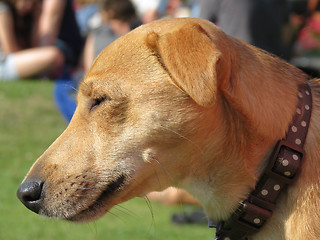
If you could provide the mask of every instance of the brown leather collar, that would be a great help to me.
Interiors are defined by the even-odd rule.
[[[299,99],[297,108],[291,124],[289,127],[286,138],[279,141],[276,146],[274,153],[271,156],[269,163],[254,189],[227,221],[223,222],[218,222],[217,226],[208,226],[216,228],[216,236],[215,240],[240,240],[259,231],[271,216],[278,198],[280,194],[287,186],[293,182],[298,174],[304,154],[303,146],[306,138],[311,115],[312,103],[312,97],[309,85],[307,83],[299,85],[298,99]]]

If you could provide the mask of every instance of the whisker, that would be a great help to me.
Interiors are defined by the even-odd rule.
[[[160,161],[155,158],[151,159],[153,160],[157,163],[158,163],[160,167],[161,165],[161,167],[166,174],[170,179],[172,181],[173,181],[173,177],[171,176],[169,172],[163,165]]]
[[[112,208],[124,214],[126,214],[134,218],[138,218],[138,215],[136,214],[132,211],[127,208],[124,207],[120,205],[116,205]]]
[[[97,177],[95,178],[91,178],[83,180],[82,181],[82,182],[93,181],[97,180],[101,180],[102,179]]]
[[[200,161],[205,155],[204,151],[195,143],[195,142],[181,134],[181,133],[175,131],[164,126],[160,125],[160,127],[172,133],[173,133],[183,139],[184,139],[189,142],[194,146],[194,148],[198,150],[201,156],[201,157]],[[194,171],[196,171],[199,169],[194,169]],[[200,167],[199,165],[198,167]]]
[[[156,170],[155,167],[154,167],[152,162],[150,160],[149,163],[150,163],[153,170],[157,178],[160,188],[161,188],[161,182]]]
[[[109,214],[115,217],[121,221],[122,222],[126,224],[127,223],[129,222],[125,221],[127,220],[114,213],[110,210],[108,213]]]
[[[81,185],[82,183],[91,184],[89,185],[95,184],[99,184],[106,185],[110,182],[102,181],[97,181],[85,180],[78,183],[78,185]]]
[[[89,223],[88,224],[89,228],[93,230],[92,232],[95,234],[96,237],[98,233],[97,229],[97,225],[96,222],[91,222]],[[93,229],[90,227],[93,226]]]
[[[160,125],[160,127],[168,131],[173,133],[181,138],[182,138],[193,144],[194,146],[195,147],[199,150],[202,155],[204,154],[200,147],[195,144],[195,142],[194,142],[188,138],[178,132],[175,131],[164,126]]]
[[[152,221],[151,222],[149,229],[150,232],[151,230],[151,228],[155,226],[155,219],[152,206],[150,199],[145,195],[144,198],[145,202],[146,202],[148,207],[150,211]]]
[[[90,176],[90,175],[98,173],[99,175],[99,173],[103,173],[105,171],[99,170],[95,171],[87,172],[84,172],[76,176],[76,178],[82,177],[82,176],[86,175]]]
[[[135,213],[129,209],[123,206],[122,207],[119,203],[119,205],[116,205],[115,207],[123,209],[120,211],[124,213],[125,213],[131,216],[131,217],[138,218],[139,216]],[[117,210],[119,210],[118,208]]]
[[[79,93],[79,89],[75,87],[71,86],[72,91],[73,90],[77,93]]]
[[[71,197],[96,197],[96,195],[80,194],[74,194],[76,195],[71,195]]]
[[[76,188],[79,190],[103,190],[106,188],[102,187],[97,187],[93,188],[87,187],[89,188]]]

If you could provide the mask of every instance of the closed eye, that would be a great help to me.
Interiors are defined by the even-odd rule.
[[[90,107],[90,111],[92,111],[104,102],[106,101],[110,101],[112,99],[108,96],[99,96],[99,97],[92,99],[92,101]]]

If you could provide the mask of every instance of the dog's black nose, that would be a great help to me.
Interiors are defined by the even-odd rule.
[[[44,182],[40,180],[35,179],[31,179],[23,182],[20,186],[17,192],[17,195],[19,199],[26,207],[35,212],[38,214],[42,204],[42,194],[43,186]]]

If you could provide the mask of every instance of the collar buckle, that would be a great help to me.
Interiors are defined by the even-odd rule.
[[[272,161],[268,165],[264,173],[268,176],[286,184],[292,183],[300,166],[300,164],[305,154],[304,150],[298,146],[286,140],[280,140],[277,145],[275,152],[274,152]],[[287,167],[287,170],[284,168]]]
[[[246,236],[248,234],[252,234],[258,232],[263,225],[269,219],[272,214],[272,211],[267,210],[249,202],[250,201],[244,201],[241,205],[231,217],[228,221],[218,224],[216,228],[217,234],[222,236],[227,235],[231,239],[239,239]],[[219,239],[221,238],[216,238]]]

